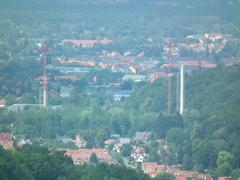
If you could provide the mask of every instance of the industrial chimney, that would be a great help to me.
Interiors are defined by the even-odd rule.
[[[180,112],[179,110],[180,114],[183,114],[184,108],[184,92],[185,94],[184,89],[184,64],[181,64],[180,69]]]

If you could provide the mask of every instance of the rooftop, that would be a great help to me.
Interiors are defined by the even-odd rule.
[[[65,154],[67,156],[71,157],[74,163],[77,164],[81,164],[89,162],[90,158],[93,153],[95,153],[99,161],[100,161],[111,164],[114,163],[114,162],[109,152],[105,149],[86,149],[70,150],[68,149]]]

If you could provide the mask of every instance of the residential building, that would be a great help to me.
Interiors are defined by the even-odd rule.
[[[115,141],[113,150],[117,152],[118,153],[120,153],[124,145],[129,144],[130,144],[130,138],[118,138],[120,139],[116,139]]]
[[[76,135],[75,142],[75,143],[78,148],[82,148],[86,146],[87,143],[84,138],[83,139],[80,135]]]
[[[218,180],[232,180],[232,177],[226,176],[222,176],[218,177]]]
[[[115,139],[109,139],[104,142],[105,146],[105,148],[107,148],[111,145],[117,144],[116,143],[117,140]]]
[[[127,75],[123,76],[122,80],[125,81],[130,81],[139,82],[146,81],[146,75]]]
[[[11,149],[13,148],[14,138],[12,134],[10,133],[6,133],[2,132],[1,134],[0,132],[0,145],[2,145],[4,149]]]
[[[74,87],[72,86],[61,86],[60,89],[60,96],[64,98],[65,97],[69,97],[73,91],[74,89]]]
[[[108,151],[109,150],[103,149],[83,149],[73,150],[67,149],[65,153],[65,155],[71,157],[75,165],[76,164],[80,164],[89,163],[91,155],[94,153],[95,153],[99,161],[102,162],[109,164],[115,164],[114,159],[113,161],[112,157]]]
[[[6,103],[7,102],[3,99],[0,99],[0,108],[5,107]]]
[[[90,72],[90,71],[94,69],[95,68],[87,67],[79,67],[63,66],[55,66],[52,68],[48,70],[55,70],[65,75],[77,75]]]
[[[17,147],[21,148],[25,145],[28,144],[32,144],[30,140],[28,139],[20,139],[18,143],[17,142]]]
[[[142,141],[143,142],[147,141],[149,137],[152,133],[150,132],[136,132],[135,136],[135,140],[138,141]]]
[[[140,163],[144,162],[145,158],[148,156],[145,152],[145,149],[142,147],[135,147],[137,146],[133,147],[133,149],[131,153],[131,157],[138,163],[140,162]]]
[[[165,172],[165,168],[167,168],[163,165],[158,165],[158,163],[154,162],[143,162],[142,165],[142,169],[143,173],[148,174],[150,177],[155,178],[157,175],[162,173]]]
[[[111,134],[110,137],[112,139],[119,139],[120,138],[120,134]]]
[[[164,72],[155,72],[153,73],[148,75],[148,81],[152,82],[157,79],[159,78],[163,78],[167,77],[167,74]]]
[[[55,80],[58,81],[75,81],[79,79],[79,77],[74,75],[67,75],[63,76],[55,76]]]
[[[7,111],[16,112],[26,110],[26,109],[34,107],[39,108],[43,107],[42,106],[41,104],[14,104],[12,105],[7,108],[9,110]]]
[[[157,176],[159,174],[163,173],[167,173],[175,176],[176,178],[176,180],[212,180],[212,177],[208,174],[202,174],[196,171],[184,171],[179,169],[175,167],[171,167],[165,164],[161,165],[155,162],[143,162],[142,165],[142,171],[146,174],[153,178]]]
[[[91,48],[98,44],[101,45],[107,45],[113,42],[110,40],[105,39],[103,40],[63,40],[62,43],[67,43],[71,44],[75,46],[80,46],[84,48]]]

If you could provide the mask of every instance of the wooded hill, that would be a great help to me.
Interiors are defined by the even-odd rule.
[[[221,67],[211,70],[201,70],[198,72],[186,75],[185,92],[185,111],[182,117],[182,128],[181,126],[181,122],[176,122],[180,131],[174,130],[172,128],[173,124],[167,127],[168,131],[162,124],[150,126],[152,125],[151,119],[145,119],[146,123],[150,127],[158,127],[158,130],[167,133],[158,133],[172,142],[180,145],[179,153],[182,153],[182,163],[187,165],[186,168],[195,168],[199,170],[210,169],[214,169],[218,166],[218,171],[230,171],[226,174],[230,174],[231,168],[240,168],[240,143],[238,139],[240,132],[240,110],[240,65],[235,66],[227,67]],[[146,114],[162,113],[167,111],[167,81],[159,80],[152,84],[145,86],[134,94],[127,107],[142,117]],[[217,164],[217,160],[221,151],[226,151],[231,154],[234,160],[224,168]],[[177,137],[182,136],[181,142]],[[163,123],[169,125],[171,121]],[[173,94],[173,99],[175,99],[175,94]],[[159,123],[161,120],[155,121]],[[183,162],[187,160],[189,162]],[[136,122],[137,124],[141,122]]]

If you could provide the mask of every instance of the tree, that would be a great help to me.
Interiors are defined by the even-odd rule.
[[[168,141],[172,143],[181,144],[183,140],[183,133],[182,129],[178,128],[170,128],[167,132],[166,137]]]
[[[207,168],[214,166],[216,162],[217,156],[216,151],[215,153],[212,144],[207,141],[202,141],[198,146],[198,148],[195,152],[193,149],[193,159],[196,166],[196,169],[200,171],[204,171]]]
[[[235,168],[232,172],[233,179],[238,179],[240,176],[240,168],[236,169]]]
[[[167,173],[162,173],[158,175],[157,175],[155,179],[156,180],[175,180],[175,176],[171,175]]]
[[[128,143],[129,144],[125,144],[123,147],[122,151],[122,155],[126,157],[126,156],[130,156],[131,154],[132,149],[133,149],[131,145]]]
[[[28,104],[34,104],[35,102],[34,95],[31,93],[24,93],[20,100],[20,103],[22,103],[25,104],[23,103]]]
[[[119,134],[121,134],[121,128],[118,120],[113,120],[111,125],[112,127],[113,132]]]
[[[191,170],[193,166],[192,158],[190,153],[185,153],[183,157],[183,165],[184,169],[189,170]]]
[[[131,81],[124,81],[124,82],[121,88],[123,90],[132,90],[133,86]]]
[[[220,152],[219,152],[217,160],[217,171],[218,175],[224,176],[228,176],[232,174],[233,164],[234,160],[234,156],[230,153],[226,151],[222,151]]]
[[[16,103],[16,98],[18,98],[14,95],[7,95],[5,98],[6,102],[6,106],[7,104],[8,106],[13,104]]]
[[[89,162],[92,163],[98,163],[99,162],[97,157],[96,153],[92,153],[90,157],[90,158]]]

